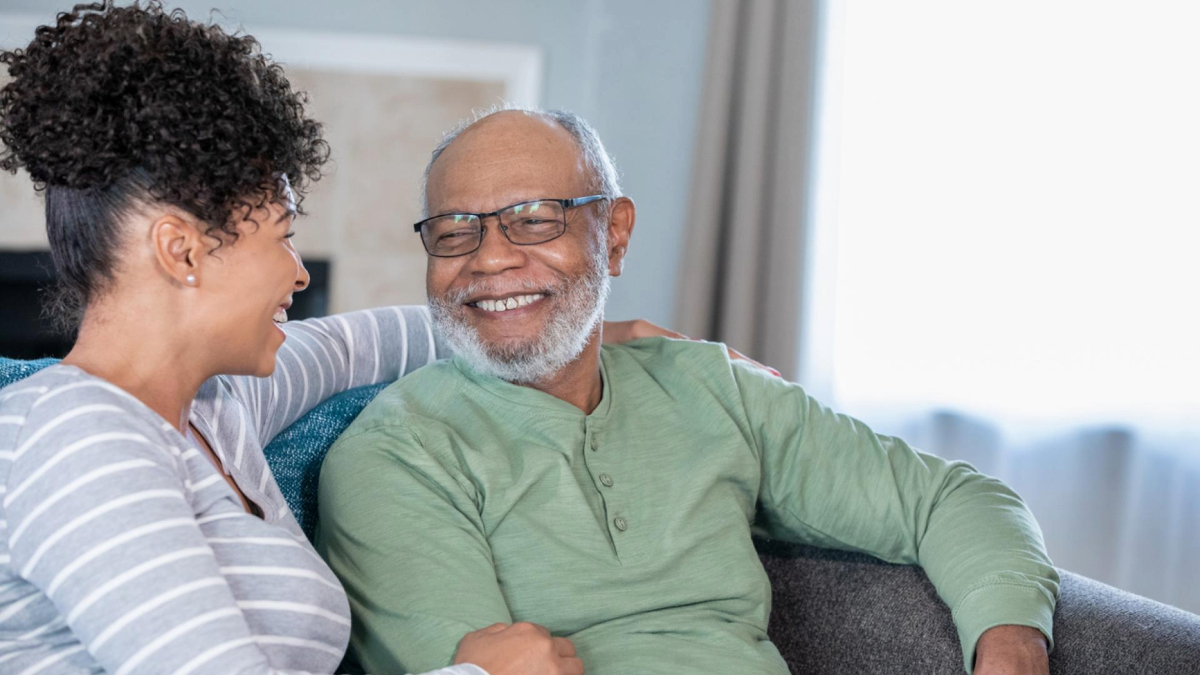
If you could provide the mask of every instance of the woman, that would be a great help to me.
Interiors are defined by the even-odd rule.
[[[301,533],[264,460],[262,445],[318,402],[342,389],[395,378],[440,356],[424,308],[388,308],[283,326],[293,293],[305,289],[309,277],[289,240],[300,199],[329,155],[318,123],[306,117],[298,94],[250,37],[235,37],[157,5],[115,8],[110,2],[79,6],[39,29],[26,50],[0,54],[13,79],[0,93],[0,168],[26,169],[45,196],[49,240],[61,283],[57,305],[79,322],[77,344],[63,361],[0,393],[0,672],[331,673],[342,659],[352,624],[341,586]],[[466,636],[445,675],[582,673],[570,642],[529,624],[496,625]],[[627,338],[648,328],[640,324],[619,326]]]

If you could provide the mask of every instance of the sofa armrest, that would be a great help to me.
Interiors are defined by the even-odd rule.
[[[963,672],[960,649],[949,611],[919,567],[888,564],[866,555],[760,540],[757,547],[774,589],[769,635],[794,673],[833,675],[873,673],[889,675],[957,675]],[[1162,673],[1200,675],[1200,617],[1060,569],[1062,585],[1054,620],[1056,649],[1051,655],[1051,675],[1075,675],[1107,673]]]

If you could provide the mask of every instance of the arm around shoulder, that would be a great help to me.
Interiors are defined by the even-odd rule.
[[[247,409],[256,413],[255,427],[263,444],[327,398],[352,388],[394,380],[441,357],[427,308],[421,305],[382,307],[287,323],[284,330],[287,337],[276,356],[275,370],[269,377],[231,376],[227,378],[245,401]]]

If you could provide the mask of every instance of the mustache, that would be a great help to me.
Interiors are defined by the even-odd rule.
[[[499,280],[483,279],[474,281],[459,289],[449,291],[440,298],[441,303],[452,306],[461,305],[469,298],[478,295],[505,295],[518,294],[523,292],[557,294],[564,285],[565,280],[560,278],[550,285],[530,279],[519,279]]]

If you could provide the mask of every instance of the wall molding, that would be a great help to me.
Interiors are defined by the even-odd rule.
[[[504,83],[505,101],[521,105],[538,106],[541,100],[543,79],[543,51],[537,46],[494,42],[446,40],[394,35],[364,34],[282,29],[262,29],[251,31],[276,63],[315,70],[413,75],[442,79],[498,81]],[[48,23],[49,17],[30,14],[0,13],[0,48],[9,49],[27,44],[37,26]]]

